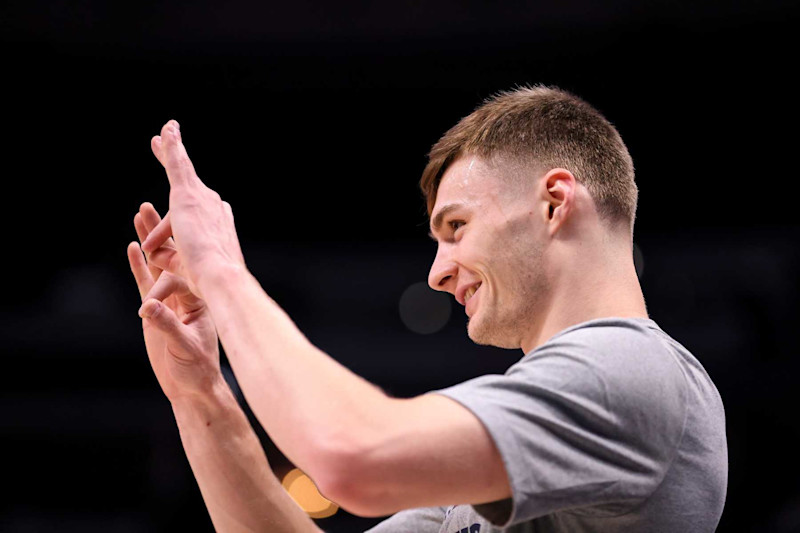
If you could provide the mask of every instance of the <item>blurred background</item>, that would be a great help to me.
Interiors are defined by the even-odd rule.
[[[456,2],[295,1],[288,3],[168,3],[6,0],[0,8],[3,104],[3,296],[0,300],[0,431],[5,496],[0,500],[0,530],[7,532],[153,532],[213,530],[181,445],[171,409],[152,375],[141,338],[138,295],[125,258],[125,247],[135,236],[131,219],[143,200],[167,209],[168,181],[149,149],[149,140],[169,118],[176,118],[200,176],[232,204],[249,268],[313,341],[349,368],[398,396],[410,396],[491,372],[503,373],[522,353],[476,346],[466,338],[464,310],[422,287],[435,251],[417,184],[429,148],[443,132],[496,91],[534,83],[555,84],[588,99],[618,127],[636,162],[640,201],[635,238],[641,280],[652,318],[696,355],[715,382],[726,406],[730,464],[728,497],[719,532],[800,532],[800,461],[798,457],[798,225],[795,193],[797,126],[796,88],[798,3],[793,1],[672,1]],[[317,523],[328,532],[362,531],[379,520],[357,518],[341,510]],[[292,468],[252,417],[277,475]]]

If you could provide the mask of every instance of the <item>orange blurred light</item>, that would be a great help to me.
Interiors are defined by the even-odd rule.
[[[337,512],[339,507],[338,505],[325,498],[320,494],[312,480],[299,469],[295,468],[288,473],[283,479],[282,486],[300,507],[312,518],[325,518],[331,516]]]

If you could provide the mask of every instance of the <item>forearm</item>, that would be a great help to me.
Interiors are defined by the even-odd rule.
[[[201,398],[174,400],[172,404],[183,445],[215,528],[219,532],[320,532],[315,524],[284,490],[271,471],[261,444],[225,381],[221,379],[211,395]]]
[[[224,348],[248,403],[273,440],[292,462],[304,470],[319,484],[343,463],[337,460],[337,450],[352,448],[354,442],[365,443],[380,435],[385,406],[391,401],[381,390],[356,375],[312,345],[277,304],[268,297],[259,284],[246,270],[233,268],[205,279],[201,288],[214,318]]]

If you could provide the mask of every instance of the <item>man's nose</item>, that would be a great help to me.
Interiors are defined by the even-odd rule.
[[[455,294],[456,277],[458,269],[456,264],[442,246],[439,246],[433,263],[429,272],[428,283],[433,290],[449,292]]]

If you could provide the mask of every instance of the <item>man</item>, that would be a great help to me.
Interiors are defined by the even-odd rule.
[[[134,221],[145,257],[133,242],[127,253],[144,302],[140,310],[148,354],[160,385],[171,402],[185,449],[217,531],[318,531],[272,476],[259,442],[220,374],[215,327],[248,403],[279,449],[313,479],[324,495],[355,514],[372,517],[398,513],[375,527],[373,532],[583,532],[713,532],[721,515],[727,487],[727,451],[723,405],[716,389],[697,359],[649,320],[633,263],[632,234],[637,194],[630,155],[614,127],[586,102],[556,88],[532,87],[497,95],[449,130],[432,149],[422,180],[438,250],[428,279],[432,288],[452,293],[469,316],[468,334],[475,342],[523,350],[524,356],[503,375],[489,375],[412,399],[390,398],[312,345],[245,269],[229,205],[198,179],[181,140],[178,124],[171,120],[152,141],[152,150],[165,168],[171,185],[169,214],[162,221],[150,204],[144,204]]]

